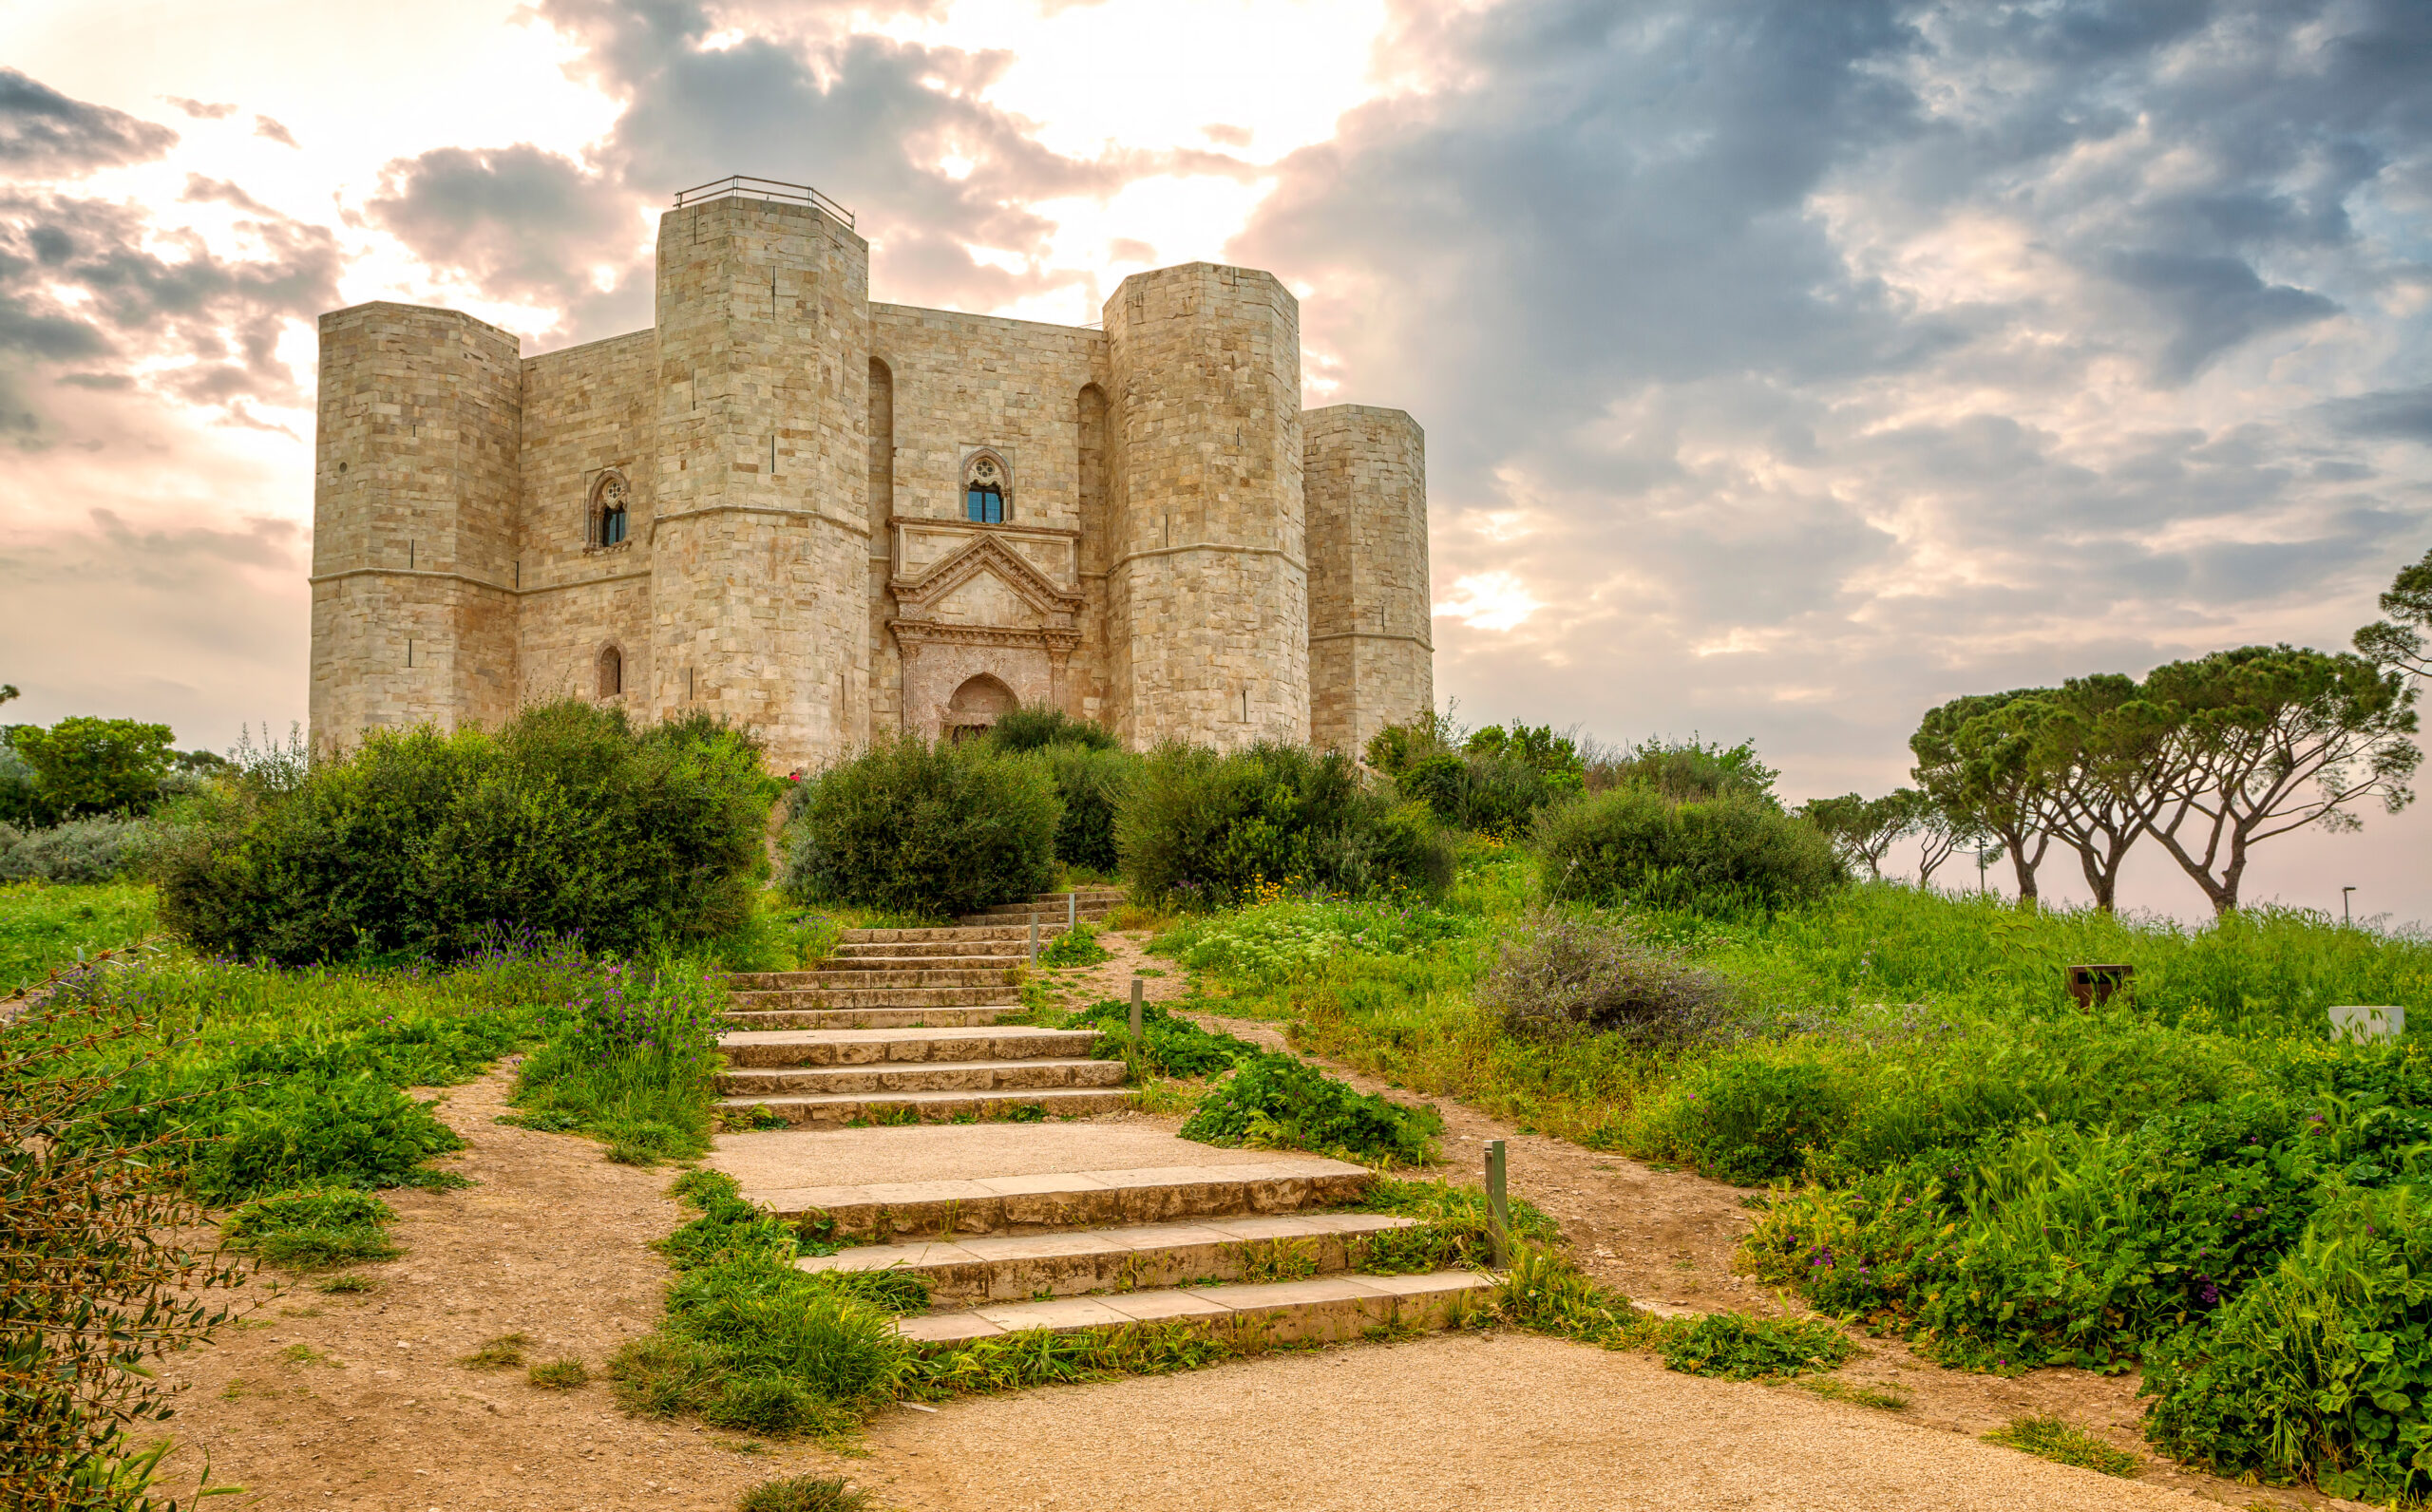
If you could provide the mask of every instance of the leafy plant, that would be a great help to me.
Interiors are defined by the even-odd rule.
[[[1036,894],[1053,882],[1061,802],[1047,760],[1036,754],[1003,754],[988,742],[936,743],[907,736],[886,739],[819,774],[807,787],[788,833],[788,859],[781,885],[797,901],[833,899],[929,917],[950,917]]]
[[[1668,1336],[1662,1346],[1666,1368],[1682,1372],[1735,1380],[1763,1379],[1834,1369],[1851,1358],[1855,1347],[1836,1329],[1815,1320],[1754,1320],[1731,1312],[1704,1315]]]
[[[2118,1448],[2055,1415],[2031,1415],[2015,1418],[2003,1428],[1985,1435],[1986,1441],[2017,1449],[2061,1464],[2122,1478],[2136,1478],[2141,1464],[2137,1456]]]
[[[52,821],[95,814],[145,812],[151,807],[170,768],[173,733],[167,726],[126,720],[79,716],[64,719],[51,727],[17,726],[9,733],[10,744],[36,774],[36,804]]]
[[[1847,879],[1830,841],[1809,822],[1784,814],[1768,801],[1746,793],[1728,793],[1713,800],[1676,803],[1652,787],[1624,786],[1547,811],[1537,834],[1541,883],[1548,898],[1601,903],[1619,901],[1711,912],[1772,911],[1815,900]]]
[[[519,1332],[497,1336],[485,1341],[457,1364],[468,1369],[487,1370],[514,1368],[525,1365],[524,1351],[531,1342],[527,1335]]]
[[[864,1512],[871,1506],[867,1491],[852,1487],[841,1477],[805,1475],[764,1482],[747,1490],[737,1503],[737,1512]]]
[[[1516,1034],[1612,1033],[1635,1045],[1681,1044],[1710,1034],[1726,1017],[1732,996],[1722,978],[1687,963],[1684,953],[1643,942],[1628,929],[1547,909],[1534,914],[1501,942],[1495,961],[1476,986],[1478,1006],[1500,1015],[1506,1030]]]
[[[111,881],[134,867],[152,830],[149,822],[99,815],[24,832],[0,822],[0,882],[38,879],[73,885]]]
[[[1095,965],[1112,958],[1112,954],[1098,941],[1098,930],[1087,921],[1077,921],[1040,949],[1038,958],[1041,964],[1053,968],[1082,967]]]
[[[359,1260],[386,1260],[401,1253],[385,1229],[397,1216],[388,1204],[366,1191],[334,1186],[258,1198],[238,1206],[222,1223],[222,1235],[231,1249],[258,1255],[263,1262],[290,1269],[315,1269]]]
[[[1342,1152],[1355,1159],[1416,1165],[1431,1160],[1443,1120],[1433,1108],[1399,1105],[1371,1094],[1362,1094],[1292,1055],[1270,1051],[1247,1060],[1210,1091],[1180,1131],[1182,1137],[1217,1144]]]

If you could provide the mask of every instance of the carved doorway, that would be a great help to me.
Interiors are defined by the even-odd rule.
[[[1002,682],[991,675],[979,674],[965,680],[949,698],[940,731],[950,740],[958,741],[986,732],[1001,715],[1018,706],[1016,695]]]

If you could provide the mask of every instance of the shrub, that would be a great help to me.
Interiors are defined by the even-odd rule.
[[[1122,750],[1061,742],[1047,746],[1041,753],[1064,806],[1054,839],[1054,852],[1060,861],[1102,875],[1113,875],[1121,864],[1115,838],[1116,816],[1125,803],[1141,759]]]
[[[379,1199],[360,1190],[339,1187],[287,1193],[255,1200],[239,1205],[222,1224],[222,1234],[232,1250],[255,1253],[267,1263],[292,1269],[314,1269],[361,1260],[385,1260],[401,1253],[388,1236],[385,1225],[396,1218],[394,1211]]]
[[[1442,1132],[1442,1118],[1431,1107],[1408,1106],[1356,1090],[1290,1054],[1270,1051],[1247,1060],[1208,1093],[1180,1130],[1182,1137],[1221,1145],[1306,1149],[1322,1153],[1340,1151],[1355,1159],[1416,1165],[1432,1159],[1434,1138]]]
[[[1055,708],[1041,706],[1024,706],[1000,714],[988,732],[987,740],[1002,751],[1015,752],[1036,750],[1060,745],[1093,750],[1116,750],[1121,747],[1114,733],[1095,722],[1074,718]]]
[[[722,982],[713,974],[675,964],[645,969],[608,961],[567,972],[564,997],[542,1011],[547,1043],[520,1068],[514,1099],[528,1124],[558,1114],[610,1141],[610,1160],[646,1166],[658,1159],[694,1157],[708,1150],[708,1095],[717,1066],[717,1043],[726,998]]]
[[[1049,766],[1038,755],[1003,755],[985,741],[930,744],[913,735],[883,739],[862,754],[826,769],[810,784],[791,830],[784,887],[797,900],[831,899],[926,917],[951,917],[1033,895],[1054,880],[1054,842],[1062,808]]]
[[[163,918],[206,952],[290,963],[418,954],[451,960],[475,949],[497,924],[580,937],[595,951],[629,954],[659,944],[707,938],[734,928],[750,916],[766,805],[755,748],[749,738],[701,717],[633,731],[621,713],[572,700],[528,709],[499,732],[373,731],[351,756],[220,779],[207,795],[174,806],[158,861]]]
[[[1747,1051],[1704,1062],[1692,1068],[1649,1113],[1644,1125],[1657,1146],[1686,1156],[1705,1172],[1743,1184],[1797,1172],[1810,1151],[1830,1146],[1850,1121],[1855,1091],[1833,1068],[1815,1061],[1773,1051]]]
[[[1697,1039],[1723,1021],[1732,994],[1722,978],[1688,964],[1682,953],[1639,942],[1626,927],[1601,924],[1548,910],[1533,916],[1502,942],[1497,957],[1474,990],[1478,1005],[1500,1015],[1508,1031],[1531,1035],[1583,1032],[1612,1033],[1634,1045],[1676,1044]]]
[[[1098,964],[1112,958],[1111,953],[1098,942],[1097,929],[1086,921],[1078,921],[1040,948],[1038,958],[1042,965],[1053,968],[1084,967]]]
[[[89,884],[115,879],[136,863],[151,826],[143,821],[101,816],[22,832],[0,822],[0,881],[41,879],[63,884]]]
[[[1780,909],[1818,898],[1847,879],[1830,840],[1811,823],[1785,815],[1766,799],[1734,792],[1713,800],[1676,803],[1649,786],[1627,786],[1547,811],[1538,832],[1541,880],[1548,898],[1606,904],[1617,900],[1713,913]]]
[[[1406,891],[1435,895],[1451,882],[1453,849],[1420,804],[1396,801],[1364,785],[1347,756],[1264,741],[1248,749],[1224,754],[1203,747],[1168,744],[1145,760],[1116,823],[1117,848],[1134,897],[1192,906],[1226,905],[1252,897],[1262,883],[1296,885],[1353,897]]]
[[[0,825],[28,826],[40,822],[39,778],[33,766],[5,739],[0,739]]]
[[[1207,1031],[1189,1020],[1175,1016],[1161,1005],[1144,1003],[1142,1010],[1142,1056],[1150,1072],[1169,1077],[1198,1077],[1219,1073],[1262,1053],[1254,1045],[1229,1034]],[[1110,997],[1073,1016],[1064,1027],[1097,1029],[1101,1037],[1092,1047],[1092,1053],[1107,1058],[1128,1053],[1130,1004]]]
[[[1730,748],[1694,739],[1688,742],[1651,738],[1619,752],[1599,752],[1586,764],[1586,787],[1592,793],[1628,785],[1648,787],[1676,803],[1703,802],[1738,793],[1776,804],[1773,788],[1779,770],[1764,765],[1749,741]]]
[[[162,780],[171,767],[170,727],[130,720],[78,717],[64,719],[53,727],[21,726],[11,730],[9,742],[36,774],[38,809],[54,821],[91,814],[146,812],[157,800]]]

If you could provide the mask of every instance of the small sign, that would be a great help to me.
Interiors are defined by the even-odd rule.
[[[2066,968],[2067,991],[2081,1009],[2093,1007],[2126,990],[2134,973],[2134,967],[2124,964],[2080,964]]]
[[[2404,1032],[2405,1011],[2404,1006],[2375,1006],[2344,1005],[2329,1007],[2328,1013],[2334,1039],[2367,1040],[2397,1038]]]

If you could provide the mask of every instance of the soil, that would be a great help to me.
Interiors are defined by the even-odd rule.
[[[2135,1508],[2193,1505],[2189,1494],[2234,1506],[2325,1505],[2324,1497],[2232,1485],[2150,1460],[2138,1484],[2050,1465],[1977,1440],[2018,1414],[2053,1411],[2138,1452],[2136,1379],[2044,1370],[2010,1381],[1935,1369],[1890,1341],[1870,1339],[1842,1378],[1896,1387],[1911,1403],[1899,1413],[1819,1400],[1793,1387],[1713,1382],[1666,1371],[1656,1359],[1504,1332],[1276,1355],[1201,1371],[889,1411],[871,1421],[865,1457],[626,1416],[616,1405],[601,1367],[619,1345],[655,1326],[668,1272],[650,1245],[687,1216],[665,1193],[673,1173],[607,1163],[596,1142],[501,1125],[513,1066],[432,1095],[472,1147],[447,1163],[478,1184],[457,1192],[390,1192],[402,1258],[351,1267],[377,1286],[356,1296],[317,1293],[312,1277],[255,1285],[252,1315],[162,1371],[182,1388],[163,1490],[190,1489],[207,1453],[214,1481],[249,1488],[220,1508],[542,1509],[732,1507],[745,1488],[782,1475],[843,1474],[905,1512],[994,1512],[999,1508],[1465,1508],[1615,1506]],[[1360,1087],[1435,1105],[1447,1118],[1447,1174],[1470,1179],[1485,1139],[1506,1140],[1513,1189],[1552,1215],[1598,1280],[1665,1310],[1798,1311],[1731,1271],[1733,1248],[1752,1218],[1736,1188],[1510,1129],[1445,1099],[1423,1099],[1329,1065]],[[460,1363],[487,1339],[523,1332],[528,1361],[580,1358],[592,1384],[564,1391],[531,1386],[522,1368],[484,1370]],[[1113,960],[1063,977],[1078,1002],[1127,995],[1141,939],[1108,934]],[[1164,1002],[1188,994],[1181,970],[1153,960],[1146,994]],[[1277,1026],[1203,1014],[1205,1021],[1280,1047]],[[1105,1120],[1169,1132],[1176,1122],[1128,1112]]]

